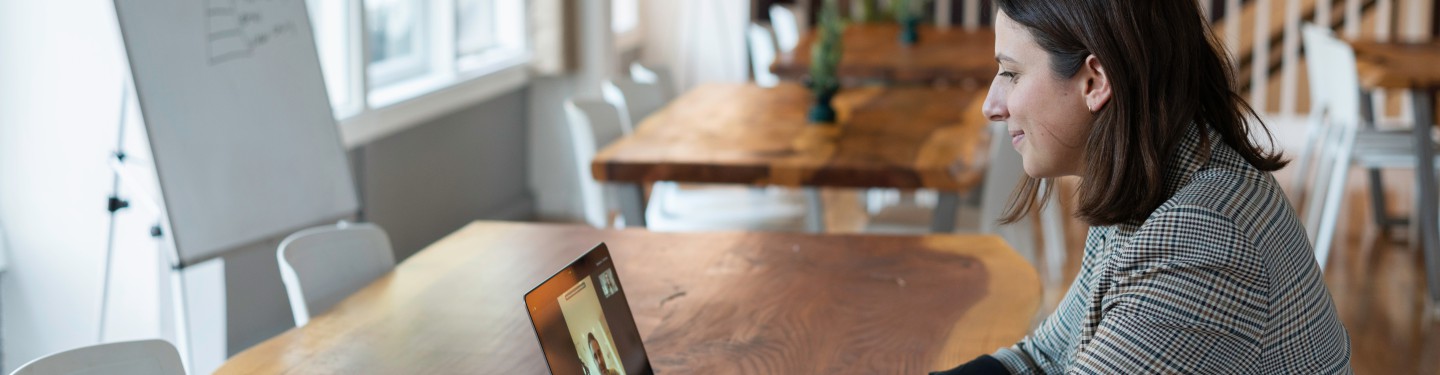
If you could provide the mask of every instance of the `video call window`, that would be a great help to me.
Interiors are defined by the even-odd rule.
[[[605,298],[608,298],[618,291],[618,287],[615,280],[613,269],[608,269],[601,273],[599,279],[600,279],[601,289]]]
[[[585,278],[575,285],[568,291],[557,299],[583,368],[587,374],[598,375],[625,375],[610,328],[595,288],[591,286],[591,278]],[[610,288],[614,288],[612,275]]]

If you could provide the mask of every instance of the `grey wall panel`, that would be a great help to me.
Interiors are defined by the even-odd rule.
[[[528,176],[526,160],[526,93],[521,90],[457,112],[370,144],[358,150],[366,219],[388,230],[399,261],[471,221],[479,219],[529,219],[531,215],[523,212],[517,217],[502,217],[503,211],[513,211],[517,202],[523,205],[532,200],[527,184]]]
[[[389,233],[398,260],[402,261],[422,248],[474,220],[529,220],[535,216],[534,198],[527,183],[527,92],[520,90],[456,112],[377,141],[349,153],[356,176],[366,219],[381,226]],[[235,250],[226,256],[226,273],[228,352],[232,355],[293,327],[293,320],[274,256],[279,238]]]

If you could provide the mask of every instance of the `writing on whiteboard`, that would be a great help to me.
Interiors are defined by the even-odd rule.
[[[211,66],[222,64],[226,62],[250,57],[256,51],[280,39],[298,36],[297,22],[290,18],[294,16],[288,7],[293,0],[207,0],[208,4],[205,11],[208,33],[208,59]]]

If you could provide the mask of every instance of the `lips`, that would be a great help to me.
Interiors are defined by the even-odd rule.
[[[1025,138],[1025,132],[1022,130],[1010,130],[1010,135],[1012,139],[1012,146],[1018,148],[1019,142]]]

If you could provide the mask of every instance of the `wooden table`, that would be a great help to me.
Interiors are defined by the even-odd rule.
[[[422,251],[380,279],[306,325],[270,339],[229,359],[217,374],[357,374],[424,374],[429,373],[542,374],[547,368],[524,308],[522,294],[599,242],[607,242],[653,367],[661,374],[801,374],[834,373],[843,374],[916,373],[945,368],[1015,342],[1024,335],[1039,304],[1040,286],[1036,272],[998,237],[945,235],[911,236],[840,235],[823,236],[789,233],[658,233],[641,230],[601,230],[577,226],[490,222],[475,222]]]
[[[812,101],[809,92],[798,84],[784,83],[771,89],[748,84],[712,84],[699,86],[644,120],[634,133],[601,150],[592,163],[593,177],[620,186],[622,211],[627,225],[645,225],[642,185],[658,181],[768,185],[806,188],[813,196],[815,187],[933,189],[941,192],[931,229],[937,232],[953,232],[959,193],[975,186],[982,180],[989,144],[988,122],[981,112],[983,93],[974,90],[915,87],[886,88],[868,87],[842,90],[836,98],[837,125],[817,125],[808,123],[806,113]]]
[[[1413,226],[1424,254],[1428,287],[1435,313],[1440,316],[1440,201],[1436,200],[1440,193],[1435,176],[1434,154],[1431,124],[1436,124],[1435,109],[1435,99],[1440,87],[1440,41],[1417,43],[1358,41],[1349,41],[1356,53],[1358,73],[1362,86],[1367,90],[1394,89],[1411,90],[1415,124],[1413,128],[1417,159],[1416,177],[1417,219]]]
[[[922,24],[919,30],[919,42],[908,46],[899,41],[900,26],[891,22],[848,25],[842,34],[844,53],[837,72],[840,76],[851,79],[876,80],[904,83],[964,82],[968,81],[983,85],[988,83],[998,70],[994,55],[994,30],[989,28],[966,29],[958,28],[939,28]],[[794,50],[780,54],[771,71],[785,79],[798,80],[809,74],[811,46],[818,34],[813,31],[805,35]]]

